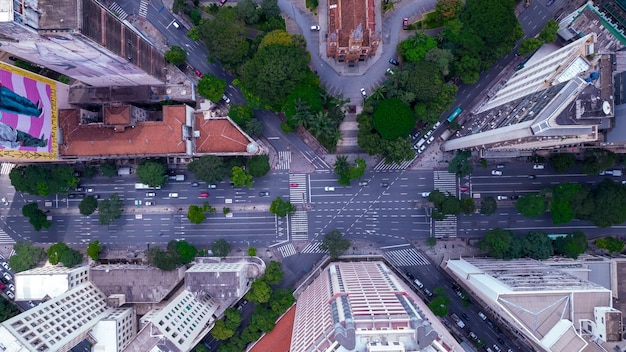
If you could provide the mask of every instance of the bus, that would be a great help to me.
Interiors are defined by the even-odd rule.
[[[453,111],[451,115],[447,118],[447,120],[450,124],[452,122],[461,114],[462,110],[459,106],[455,111]]]
[[[162,188],[159,186],[155,187],[151,187],[148,185],[141,183],[136,183],[135,185],[135,189],[138,190],[159,190]]]

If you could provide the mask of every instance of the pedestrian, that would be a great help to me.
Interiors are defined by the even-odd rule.
[[[29,99],[14,92],[5,86],[0,81],[0,110],[12,113],[36,117],[40,118],[43,112],[43,108],[40,102],[34,103]]]

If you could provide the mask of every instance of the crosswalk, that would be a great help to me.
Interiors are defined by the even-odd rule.
[[[8,175],[10,172],[16,165],[12,163],[1,163],[0,166],[0,175]]]
[[[139,16],[145,18],[147,17],[148,9],[148,4],[149,2],[145,0],[141,0],[139,8]]]
[[[413,162],[417,157],[418,155],[416,154],[413,159],[405,161],[400,164],[393,163],[391,164],[385,164],[385,159],[381,160],[378,164],[374,166],[373,170],[378,171],[386,171],[403,170],[408,168]]]
[[[289,201],[293,204],[303,204],[307,202],[307,194],[306,190],[307,180],[307,174],[289,174],[289,189],[290,197]],[[291,186],[294,185],[294,187]]]
[[[17,242],[10,237],[5,231],[0,228],[0,244],[11,244]]]
[[[128,15],[122,7],[121,9],[121,6],[115,2],[109,6],[109,8],[113,13],[116,16],[122,21],[126,19],[128,16]]]
[[[310,243],[300,252],[303,253],[327,253],[327,251],[322,250],[318,247],[323,243],[320,241],[314,241]]]
[[[276,248],[281,254],[283,258],[286,258],[293,255],[297,254],[297,252],[293,244],[292,243],[288,243],[288,244],[283,245]]]
[[[288,170],[290,169],[291,157],[291,151],[279,151],[278,158],[278,163],[276,169],[281,170]]]
[[[291,240],[308,240],[308,216],[306,211],[298,210],[294,214],[290,216],[290,220]]]
[[[434,189],[437,189],[445,194],[449,193],[456,196],[457,184],[457,178],[455,174],[444,171],[434,171]]]
[[[445,194],[449,193],[453,195],[457,195],[457,178],[455,174],[444,171],[434,171],[434,188],[439,190]],[[453,215],[448,215],[442,220],[438,221],[434,221],[434,227],[433,232],[436,238],[451,237],[457,237],[457,217]]]
[[[397,267],[406,266],[431,265],[426,257],[415,248],[411,247],[412,248],[406,248],[389,251],[385,251],[384,254],[388,259],[391,262]]]

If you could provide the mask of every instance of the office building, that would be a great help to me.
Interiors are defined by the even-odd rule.
[[[70,268],[59,266],[46,266],[35,268],[15,274],[16,298],[17,301],[26,300],[40,300],[58,297],[81,284],[89,281],[89,266],[81,266]]]

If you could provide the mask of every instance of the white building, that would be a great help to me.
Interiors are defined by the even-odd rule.
[[[588,344],[588,339],[595,338],[607,342],[621,334],[621,312],[612,309],[612,295],[611,290],[563,271],[556,266],[552,266],[530,259],[521,259],[505,261],[488,258],[464,258],[447,261],[447,268],[453,276],[486,305],[485,309],[495,314],[509,326],[523,334],[532,345],[547,351],[566,352],[582,351]]]
[[[77,286],[88,281],[89,281],[89,266],[81,266],[72,268],[68,268],[60,266],[46,266],[32,269],[15,274],[16,300],[41,300],[47,297],[52,298],[57,297]]]
[[[136,335],[137,327],[137,321],[135,311],[131,306],[124,308],[113,308],[108,315],[102,318],[91,331],[93,338],[97,341],[94,345],[94,351],[103,352],[116,352],[121,351],[129,345]]]

